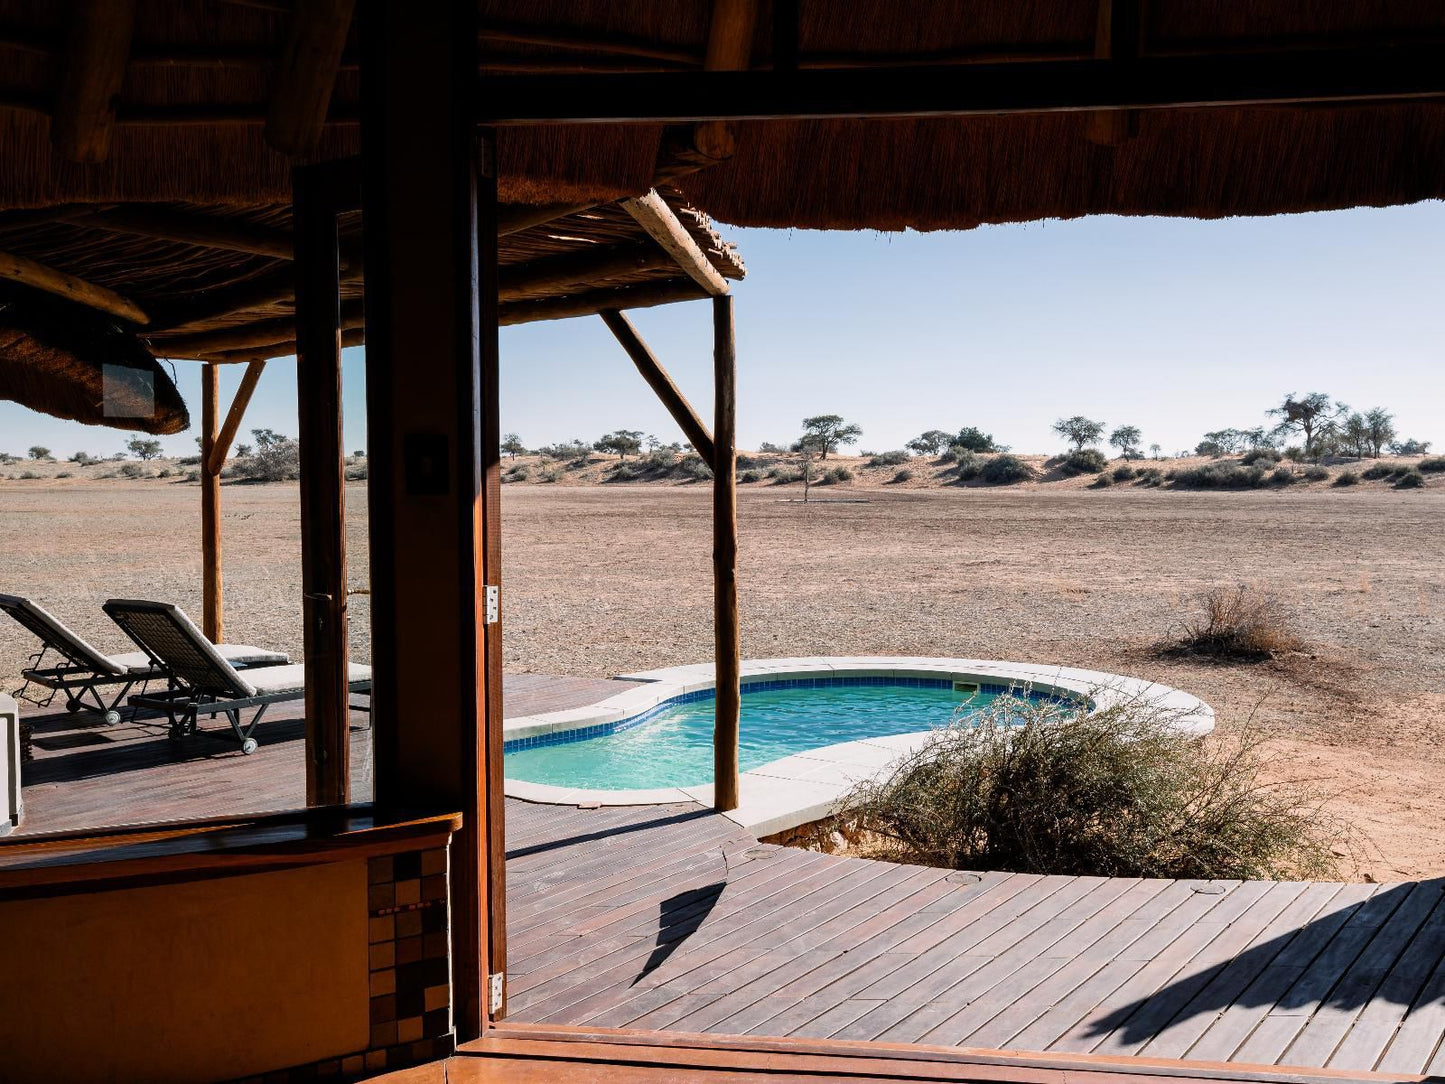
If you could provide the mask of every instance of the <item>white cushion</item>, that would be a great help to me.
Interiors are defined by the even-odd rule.
[[[305,666],[298,664],[262,667],[246,671],[246,679],[256,691],[256,695],[268,696],[294,692],[303,692],[305,687]],[[367,665],[350,663],[347,682],[352,683],[371,680],[371,668]]]
[[[225,643],[215,646],[217,652],[234,666],[249,666],[286,664],[290,662],[289,654],[247,645]],[[133,674],[150,672],[153,668],[148,655],[144,652],[132,652],[109,657],[107,661]]]

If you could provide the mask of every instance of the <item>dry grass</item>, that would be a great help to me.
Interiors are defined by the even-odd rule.
[[[1178,638],[1166,649],[1173,652],[1208,656],[1231,661],[1261,661],[1303,649],[1304,643],[1294,630],[1296,616],[1277,596],[1242,584],[1234,587],[1215,587],[1195,595],[1192,610],[1180,618]]]
[[[1122,703],[1082,717],[1051,702],[1000,701],[935,732],[923,748],[900,763],[886,778],[862,782],[848,800],[853,832],[874,841],[881,855],[899,861],[961,869],[999,870],[1048,875],[1230,879],[1326,878],[1337,872],[1337,852],[1356,852],[1353,829],[1327,808],[1327,796],[1315,786],[1272,780],[1265,736],[1256,726],[1244,726],[1227,741],[1207,743],[1178,730],[1174,713],[1147,699]]]

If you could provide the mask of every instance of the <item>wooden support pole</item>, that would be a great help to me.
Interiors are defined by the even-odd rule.
[[[51,131],[52,143],[60,157],[79,163],[99,163],[108,157],[115,120],[115,104],[121,89],[134,26],[135,0],[75,0],[68,15],[68,33]]]
[[[1141,23],[1140,0],[1099,0],[1094,55],[1097,59],[1110,60],[1122,66],[1138,59],[1141,39]],[[1138,132],[1139,112],[1127,110],[1108,110],[1089,114],[1087,134],[1090,141],[1104,146],[1121,146]]]
[[[289,156],[303,155],[313,150],[319,142],[351,24],[355,0],[310,0],[291,9],[288,35],[281,60],[272,73],[264,138],[275,149]]]
[[[84,306],[138,325],[145,325],[150,321],[147,313],[128,299],[105,287],[94,284],[17,254],[0,252],[0,278],[17,282],[70,300]]]
[[[715,390],[713,522],[715,657],[714,808],[721,812],[738,808],[739,801],[740,659],[740,643],[737,580],[736,429],[736,359],[732,297],[713,298],[713,322]]]
[[[485,774],[494,727],[485,646],[485,543],[496,506],[483,498],[482,413],[496,408],[482,374],[482,353],[496,336],[496,295],[479,290],[478,237],[496,230],[491,184],[478,198],[474,80],[477,67],[476,6],[462,3],[415,4],[406,0],[366,0],[361,9],[364,211],[367,323],[367,390],[373,682],[373,773],[375,802],[386,808],[445,808],[464,817],[450,848],[449,888],[453,1015],[458,1040],[476,1038],[487,1026],[489,975],[501,973],[505,961],[491,956],[494,894],[493,816]]]
[[[619,203],[707,294],[717,296],[727,293],[729,288],[726,280],[707,258],[701,249],[660,195],[653,189],[643,197],[625,199]]]
[[[600,316],[633,361],[639,372],[656,394],[698,453],[717,472],[717,447],[714,439],[689,402],[630,322],[622,313],[615,311],[602,311]]]
[[[343,431],[342,427],[339,258],[336,201],[318,167],[298,167],[293,173],[293,218],[295,234],[296,318],[302,558],[302,600],[305,664],[307,806],[346,805],[350,795],[347,593]]]
[[[249,364],[218,434],[214,439],[211,451],[205,458],[205,463],[211,474],[219,476],[223,469],[231,447],[250,401],[265,367],[265,361],[256,361]],[[207,370],[216,369],[215,363],[207,363]]]
[[[203,365],[202,377],[201,467],[203,632],[214,644],[223,641],[222,545],[220,515],[220,474],[211,467],[216,446],[219,391],[219,369],[215,364]]]

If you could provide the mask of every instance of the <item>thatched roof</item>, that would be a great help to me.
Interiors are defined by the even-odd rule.
[[[1113,146],[1094,141],[1089,114],[929,120],[754,122],[738,124],[737,153],[727,162],[676,181],[685,197],[725,221],[748,225],[848,228],[942,228],[1103,212],[1217,216],[1398,203],[1445,195],[1445,111],[1434,101],[1357,107],[1248,107],[1150,113],[1132,118],[1135,134]],[[288,193],[287,161],[261,138],[271,75],[290,24],[289,0],[221,4],[206,0],[138,0],[134,36],[118,103],[118,126],[107,160],[86,167],[57,159],[48,140],[68,5],[0,0],[0,51],[8,69],[0,118],[0,207],[19,208],[70,202],[189,201],[244,206],[280,204]],[[944,0],[907,4],[892,0],[807,1],[799,5],[798,62],[802,68],[1089,58],[1097,52],[1100,0]],[[484,67],[503,71],[686,71],[703,65],[713,0],[480,0]],[[1294,50],[1445,38],[1445,9],[1435,0],[1148,0],[1136,47],[1143,57]],[[508,202],[602,202],[642,192],[653,183],[662,132],[656,125],[507,129],[498,135],[501,197]],[[354,152],[359,81],[353,32],[336,78],[319,157]],[[763,4],[748,57],[752,68],[772,66],[771,4]]]
[[[8,296],[0,300],[0,397],[63,419],[155,434],[173,434],[189,428],[189,417],[184,403],[170,376],[128,331],[101,315],[46,298]]]

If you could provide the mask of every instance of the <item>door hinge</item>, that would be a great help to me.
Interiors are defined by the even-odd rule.
[[[485,608],[485,624],[495,624],[499,622],[500,599],[500,587],[487,584],[484,588]]]
[[[489,1012],[497,1012],[502,1008],[504,994],[505,974],[500,972],[489,975]]]

